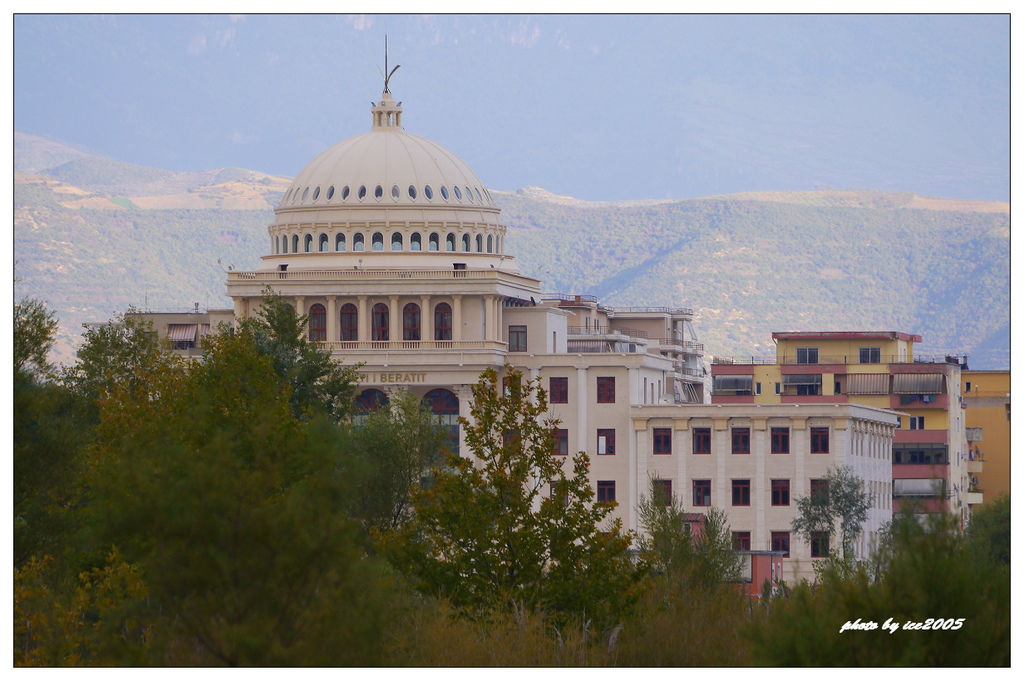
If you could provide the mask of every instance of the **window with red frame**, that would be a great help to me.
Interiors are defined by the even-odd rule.
[[[693,428],[693,454],[711,454],[711,428]]]
[[[751,547],[751,533],[748,531],[739,531],[737,532],[732,532],[732,546],[733,550],[742,550],[749,551]]]
[[[811,444],[810,449],[811,453],[829,453],[829,428],[825,427],[812,427],[810,430]]]
[[[326,341],[327,337],[326,326],[326,311],[323,305],[318,303],[311,306],[309,311],[308,332],[308,338],[312,341]]]
[[[552,434],[554,442],[554,455],[563,456],[567,455],[569,451],[568,438],[568,429],[554,429]]]
[[[508,327],[509,331],[508,350],[511,352],[527,352],[527,326],[523,325],[511,325]]]
[[[597,453],[600,455],[615,455],[615,429],[597,429],[597,441],[598,449]]]
[[[812,479],[810,482],[811,499],[812,503],[828,503],[829,489],[828,480],[820,479]]]
[[[382,303],[377,303],[372,307],[371,322],[372,334],[371,339],[374,341],[389,341],[389,310],[388,306]]]
[[[438,340],[445,341],[452,340],[452,310],[449,304],[445,303],[439,303],[434,310],[434,340]]]
[[[790,433],[788,427],[771,427],[771,453],[776,454],[784,454],[790,452],[789,439],[790,441]]]
[[[615,403],[615,377],[597,377],[597,403]]]
[[[358,340],[358,310],[355,305],[350,302],[342,306],[340,313],[340,340],[345,341],[354,341]]]
[[[693,506],[711,506],[711,480],[693,480]]]
[[[611,503],[616,501],[615,486],[615,481],[609,481],[599,480],[597,483],[597,501],[600,503]]]
[[[750,506],[750,479],[736,479],[732,481],[732,506]]]
[[[811,557],[827,557],[829,554],[829,532],[813,532],[811,536]]]
[[[672,481],[663,479],[654,479],[652,482],[652,499],[654,503],[666,506],[670,506],[672,501]]]
[[[750,429],[746,427],[735,427],[731,429],[732,449],[732,454],[750,454]]]
[[[790,481],[787,479],[773,479],[771,482],[771,506],[790,506]]]
[[[421,316],[419,304],[409,303],[403,307],[403,340],[410,341],[420,341],[420,320]]]
[[[653,428],[653,454],[658,455],[670,455],[672,452],[672,428]]]
[[[773,531],[771,534],[771,551],[783,551],[786,558],[790,556],[790,533],[787,531]]]
[[[549,380],[549,394],[548,396],[550,404],[563,404],[568,403],[568,378],[564,377],[551,377]]]

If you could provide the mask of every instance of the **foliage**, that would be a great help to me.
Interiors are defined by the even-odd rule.
[[[309,316],[296,314],[294,309],[268,287],[264,292],[263,306],[255,316],[242,320],[239,324],[238,333],[248,337],[259,353],[270,358],[274,371],[289,388],[292,413],[297,416],[315,412],[323,413],[336,420],[343,418],[350,410],[356,382],[355,368],[343,367],[333,360],[329,352],[308,339],[305,329]]]
[[[826,532],[830,538],[837,532],[836,524],[841,537],[842,557],[845,559],[853,555],[853,543],[867,517],[869,502],[863,481],[853,473],[849,467],[844,466],[829,470],[825,478],[826,492],[819,495],[809,495],[796,499],[797,512],[792,523],[793,532],[802,536],[809,543],[815,532]]]
[[[53,346],[55,333],[58,323],[55,314],[40,301],[27,298],[15,303],[14,314],[14,341],[13,345],[14,367],[16,373],[26,373],[31,376],[41,377],[49,374],[51,370],[48,355]]]
[[[968,540],[977,554],[996,564],[1010,565],[1010,498],[1008,494],[1004,494],[994,499],[986,502],[972,512],[968,529]]]
[[[588,476],[589,459],[583,451],[571,458],[572,474],[566,474],[564,463],[555,457],[551,432],[557,423],[546,416],[546,396],[538,381],[525,381],[519,372],[506,365],[504,382],[494,370],[486,370],[473,388],[471,419],[459,419],[475,461],[448,455],[430,487],[414,493],[415,516],[411,523],[386,537],[385,545],[394,562],[424,591],[446,596],[461,612],[480,614],[523,607],[557,614],[583,616],[601,624],[620,616],[633,600],[644,568],[633,564],[628,552],[632,535],[622,532],[620,520],[609,521],[610,505],[594,504]]]

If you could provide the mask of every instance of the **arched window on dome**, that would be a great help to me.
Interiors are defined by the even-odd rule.
[[[410,251],[421,251],[422,247],[421,241],[421,237],[420,233],[414,232],[410,237]]]
[[[371,388],[363,391],[358,395],[354,401],[354,407],[353,422],[357,425],[361,425],[369,414],[378,410],[387,408],[389,404],[389,400],[385,393],[378,389]]]
[[[364,245],[364,237],[362,233],[356,233],[353,237],[353,252],[362,252],[365,250]]]
[[[358,341],[358,309],[353,303],[347,303],[341,307],[340,316],[340,340],[345,341]]]
[[[292,235],[292,253],[299,253],[299,235]]]
[[[420,318],[421,314],[419,305],[412,303],[407,303],[403,309],[403,341],[419,341],[421,337],[420,332]]]
[[[373,251],[378,252],[384,250],[384,238],[382,232],[375,232],[372,236],[372,241],[371,246]]]
[[[448,341],[452,340],[452,311],[451,306],[447,303],[442,302],[436,305],[434,311],[434,339],[440,341]]]
[[[460,189],[457,185],[453,185],[453,191],[455,195],[455,196],[460,202],[462,199],[461,191]]]
[[[383,187],[377,184],[374,190],[374,195],[375,199],[380,200],[383,196]]]
[[[389,309],[387,305],[383,303],[378,303],[373,306],[371,316],[371,329],[372,333],[371,340],[376,341],[389,341]]]
[[[428,250],[434,252],[439,251],[439,234],[435,232],[430,234],[428,241]]]
[[[392,234],[391,241],[391,251],[403,251],[403,236],[400,232],[396,232]]]
[[[319,239],[319,252],[329,252],[329,239],[327,234],[320,234]]]
[[[397,185],[393,185],[391,189],[391,195],[393,200],[397,201],[400,196],[400,191]]]
[[[282,248],[281,252],[284,254],[288,254],[288,238],[285,234],[281,239]]]
[[[473,203],[473,198],[472,193],[469,187],[467,185],[465,188],[465,193],[469,202]]]
[[[446,237],[446,251],[450,252],[454,252],[456,250],[456,246],[455,235],[452,233],[448,233]]]
[[[445,445],[446,449],[457,456],[459,452],[459,401],[457,396],[449,390],[442,388],[437,388],[427,393],[422,400],[422,404],[431,410],[441,428],[446,432]]]
[[[493,249],[493,237],[492,235],[488,235],[487,240],[487,253],[491,253],[493,252],[492,247]]]
[[[357,195],[359,200],[361,200],[365,197],[366,193],[366,189],[365,185],[361,185],[358,190]]]
[[[476,237],[476,252],[480,253],[483,252],[483,237],[480,233]]]
[[[335,239],[335,251],[341,252],[346,250],[346,237],[344,233],[337,233]]]
[[[273,250],[274,254],[278,254],[280,251],[280,239],[279,235],[274,237]]]
[[[311,234],[306,234],[304,238],[304,252],[308,253],[312,252],[313,238]]]
[[[308,338],[312,341],[327,341],[326,322],[326,310],[322,304],[317,303],[311,306],[309,311],[308,332]]]

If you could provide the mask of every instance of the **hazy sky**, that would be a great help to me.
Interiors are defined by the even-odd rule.
[[[370,102],[381,94],[384,33],[389,34],[390,62],[402,65],[390,83],[395,97],[403,102],[405,130],[437,141],[465,160],[492,189],[510,190],[529,185],[592,200],[693,197],[752,190],[797,190],[824,187],[900,190],[935,196],[1009,201],[1009,19],[1005,15],[977,16],[529,16],[348,16],[283,15],[19,16],[14,19],[14,109],[16,130],[57,138],[124,161],[179,171],[233,166],[292,176],[325,147],[370,128]]]

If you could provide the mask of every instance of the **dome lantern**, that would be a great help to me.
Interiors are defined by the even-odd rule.
[[[371,108],[372,118],[372,130],[376,131],[385,130],[402,130],[401,115],[402,113],[401,102],[395,103],[390,92],[386,89],[382,94],[380,101]]]

